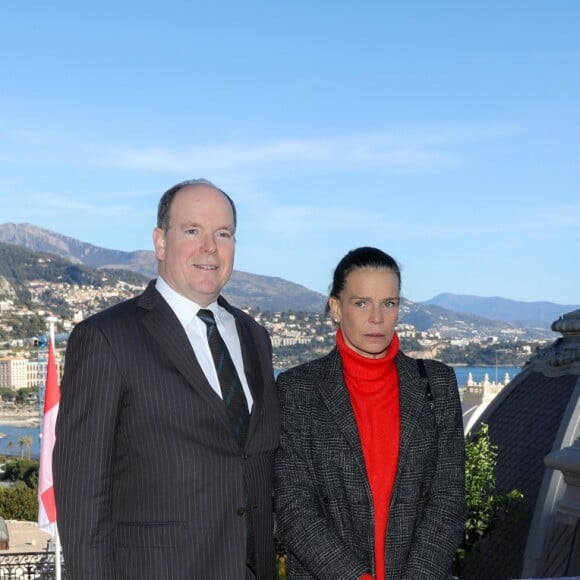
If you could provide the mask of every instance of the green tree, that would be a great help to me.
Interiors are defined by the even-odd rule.
[[[0,516],[6,520],[37,521],[38,517],[38,506],[37,489],[28,487],[24,482],[19,482],[7,488],[0,488]]]
[[[0,387],[0,396],[3,402],[12,401],[13,401],[14,397],[15,397],[15,393],[13,389],[9,387]]]
[[[24,405],[29,404],[29,397],[32,395],[37,395],[38,391],[38,387],[28,387],[26,388],[18,389],[16,393],[14,398],[14,402],[18,405]]]
[[[466,500],[468,513],[462,541],[457,551],[453,568],[453,572],[456,576],[460,575],[471,552],[477,548],[477,543],[492,531],[497,517],[502,514],[510,514],[511,503],[523,500],[523,495],[517,488],[508,492],[497,491],[496,486],[495,469],[497,462],[497,447],[491,444],[488,424],[482,424],[479,430],[466,444]]]
[[[36,489],[38,483],[39,463],[36,459],[16,459],[7,461],[2,476],[2,481],[17,482],[21,482],[31,488]]]

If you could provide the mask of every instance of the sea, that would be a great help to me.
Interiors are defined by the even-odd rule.
[[[514,378],[521,371],[521,367],[487,366],[475,366],[471,367],[458,366],[453,367],[456,374],[458,384],[461,389],[464,386],[467,380],[469,373],[471,373],[474,381],[478,383],[482,382],[487,373],[490,382],[503,382],[506,372],[509,376],[510,380]]]
[[[13,425],[3,425],[0,419],[0,455],[5,455],[19,456],[20,452],[19,439],[24,436],[32,436],[31,457],[38,459],[40,455],[40,430],[38,426],[34,427],[17,427]],[[487,366],[458,366],[454,368],[457,378],[458,384],[461,390],[465,384],[470,372],[475,382],[482,382],[486,374],[491,382],[503,382],[505,374],[508,373],[511,381],[521,370],[521,367]],[[275,374],[277,375],[283,369],[277,369]]]
[[[24,436],[31,436],[32,442],[30,453],[31,458],[39,459],[40,453],[40,430],[39,426],[31,427],[19,427],[12,425],[4,425],[0,423],[0,455],[8,456],[8,455],[17,457],[20,456],[20,450],[19,439]],[[23,447],[22,451],[27,457],[27,449]]]

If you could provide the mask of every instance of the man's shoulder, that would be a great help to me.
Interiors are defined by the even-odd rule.
[[[143,295],[141,294],[119,302],[93,314],[84,319],[82,323],[91,324],[98,326],[105,326],[116,323],[125,318],[133,318],[138,308],[139,303]]]

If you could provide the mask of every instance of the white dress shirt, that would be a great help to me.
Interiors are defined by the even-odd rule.
[[[196,314],[202,307],[177,292],[159,275],[156,282],[156,288],[167,302],[176,315],[185,330],[198,361],[209,383],[218,396],[222,398],[221,390],[217,373],[207,338],[207,326]],[[217,301],[205,307],[213,312],[218,330],[227,347],[240,379],[248,405],[251,411],[253,401],[244,370],[241,348],[234,317],[217,303]]]

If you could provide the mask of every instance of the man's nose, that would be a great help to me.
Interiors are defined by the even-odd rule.
[[[217,249],[217,245],[213,235],[208,233],[209,234],[205,234],[202,243],[202,247],[203,251],[210,253],[214,253]]]

